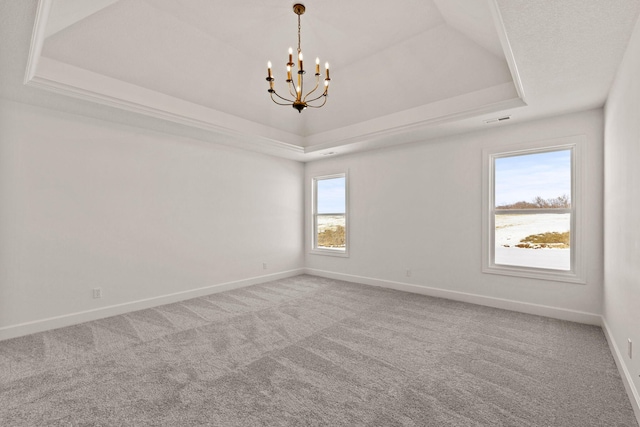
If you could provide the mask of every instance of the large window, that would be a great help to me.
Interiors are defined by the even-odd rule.
[[[347,252],[347,178],[346,173],[323,176],[313,178],[313,252],[322,254],[346,256]]]
[[[562,139],[563,144],[540,143],[516,150],[485,150],[485,157],[484,268],[484,272],[575,282],[581,282],[579,211],[578,146],[576,138]]]

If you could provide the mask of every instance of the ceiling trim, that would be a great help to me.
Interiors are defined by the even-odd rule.
[[[28,84],[35,76],[37,70],[38,62],[41,56],[42,50],[46,36],[46,24],[52,4],[52,0],[39,0],[38,3],[34,25],[32,32],[31,42],[24,79],[24,85]]]
[[[491,11],[498,36],[500,40],[505,57],[513,79],[513,83],[520,99],[527,105],[524,88],[522,84],[522,80],[517,66],[511,44],[507,35],[503,19],[496,0],[487,0]]]
[[[513,81],[473,92],[445,99],[329,131],[303,136],[278,129],[248,120],[191,102],[42,56],[42,50],[46,36],[47,20],[54,0],[39,0],[24,81],[25,85],[48,90],[61,94],[211,132],[227,138],[220,138],[219,143],[238,146],[260,152],[297,160],[305,160],[322,150],[343,147],[349,149],[378,146],[381,140],[385,140],[387,145],[395,145],[397,141],[407,142],[411,138],[428,137],[429,129],[436,125],[511,108],[526,106],[522,84],[505,28],[496,0],[487,0]]]
[[[24,84],[29,86],[47,90],[100,104],[125,110],[220,134],[236,139],[241,139],[253,149],[261,152],[278,153],[284,157],[290,157],[287,153],[303,154],[304,150],[298,143],[298,136],[246,120],[177,98],[82,69],[45,57],[39,57],[38,61],[37,73]]]
[[[254,149],[261,152],[277,152],[286,157],[285,153],[305,154],[336,147],[362,143],[411,131],[415,132],[439,124],[527,105],[517,96],[512,82],[506,83],[439,101],[345,127],[305,137],[288,133],[155,91],[131,84],[45,57],[41,57],[38,62],[38,72],[26,85],[121,109],[245,140]]]
[[[246,148],[261,152],[299,160],[304,153],[299,136],[237,117],[190,102],[109,77],[41,56],[46,33],[47,21],[53,0],[39,0],[24,81],[25,85],[42,89],[108,106],[130,111],[188,126],[213,132],[234,138],[234,146],[240,139]]]
[[[514,89],[513,83],[509,82],[484,89],[435,102],[370,120],[346,127],[309,136],[306,139],[305,154],[325,149],[337,147],[401,133],[418,130],[440,124],[471,117],[500,111],[511,108],[526,106]]]

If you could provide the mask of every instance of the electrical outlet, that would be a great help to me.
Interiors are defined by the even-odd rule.
[[[102,289],[100,288],[94,288],[93,291],[93,298],[95,299],[102,298]]]
[[[406,270],[406,277],[412,277],[412,271],[410,270]]]
[[[267,263],[266,262],[262,264],[264,270],[265,269],[266,271],[267,267]]]
[[[632,359],[632,340],[630,339],[628,339],[628,353],[629,359]]]

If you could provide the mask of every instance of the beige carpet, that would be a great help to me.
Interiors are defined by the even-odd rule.
[[[300,276],[29,336],[0,342],[0,426],[201,426],[608,426],[638,426],[601,328],[310,276]]]

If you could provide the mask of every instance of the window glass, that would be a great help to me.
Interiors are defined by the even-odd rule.
[[[326,177],[320,177],[314,178],[314,240],[313,249],[322,251],[346,254],[347,238],[346,177],[345,173]]]
[[[495,215],[494,224],[495,264],[571,271],[571,193],[572,185],[571,150],[559,150],[538,153],[499,157],[495,157],[494,170],[494,211]]]
[[[572,136],[505,147],[488,148],[483,151],[483,181],[482,272],[577,283],[585,283],[582,243],[581,175],[582,165],[581,147],[584,136]]]

